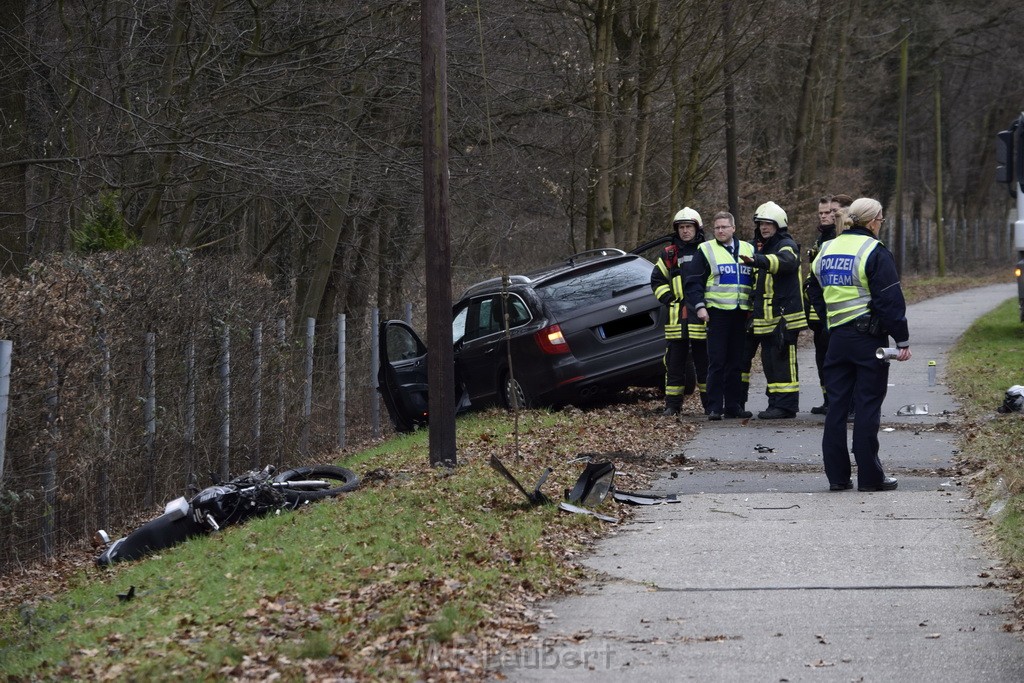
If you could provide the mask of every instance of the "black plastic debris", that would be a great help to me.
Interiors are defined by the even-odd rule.
[[[1003,404],[997,408],[997,412],[1003,414],[1014,412],[1021,412],[1024,407],[1024,386],[1018,385],[1014,385],[1006,391]]]
[[[614,486],[615,467],[613,463],[606,461],[588,463],[572,488],[565,491],[563,500],[558,505],[559,509],[576,514],[585,514],[607,522],[618,522],[618,518],[595,512],[589,508],[599,506],[609,495],[617,502],[634,505],[655,505],[681,502],[676,495],[661,496],[616,490]],[[546,468],[532,491],[527,490],[496,456],[492,455],[488,463],[519,490],[533,506],[553,502],[540,490],[552,471],[551,467]],[[591,459],[589,454],[574,461]]]
[[[528,500],[533,505],[539,505],[553,502],[539,490],[552,472],[552,468],[547,467],[539,479],[532,492],[527,490],[508,470],[494,454],[489,459],[489,464],[515,486]]]
[[[759,453],[773,453],[775,448],[760,444],[755,444],[754,450]]]
[[[603,502],[612,488],[615,471],[614,464],[607,462],[589,463],[571,491],[566,492],[565,498],[571,503],[586,506],[595,506]]]

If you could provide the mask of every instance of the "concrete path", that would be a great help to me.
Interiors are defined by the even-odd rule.
[[[636,518],[599,544],[586,563],[595,577],[580,594],[552,603],[535,648],[500,654],[500,676],[514,681],[950,681],[1024,681],[1024,640],[1003,628],[1010,621],[1010,595],[992,584],[996,563],[974,532],[978,513],[952,468],[957,438],[946,418],[958,408],[943,386],[946,353],[972,320],[1016,293],[1012,283],[953,294],[911,306],[909,314],[913,360],[893,364],[880,437],[883,466],[901,481],[898,491],[881,493],[829,492],[820,462],[821,418],[802,411],[795,420],[704,423],[696,438],[682,447],[689,462],[656,483],[655,491],[680,493],[680,504],[642,508]],[[821,402],[811,352],[801,349],[802,410]],[[768,405],[761,385],[752,387],[749,408],[755,412]],[[897,416],[898,407],[928,404],[928,415]],[[927,360],[937,360],[938,384],[928,385]]]

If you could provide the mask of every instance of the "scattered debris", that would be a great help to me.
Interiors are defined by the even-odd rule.
[[[559,509],[576,514],[583,514],[592,516],[602,521],[613,523],[617,523],[619,521],[617,518],[574,505],[565,501],[561,501],[558,505]]]
[[[1005,393],[1003,404],[997,408],[997,412],[1003,414],[1014,412],[1021,412],[1024,407],[1024,386],[1020,385],[1013,385]]]
[[[589,462],[571,490],[566,490],[564,496],[565,500],[558,504],[559,509],[577,514],[591,515],[603,521],[617,523],[618,518],[594,512],[587,508],[599,506],[611,494],[616,501],[634,505],[655,505],[680,502],[676,494],[664,496],[615,490],[613,483],[616,470],[612,462]],[[504,465],[496,456],[492,455],[488,463],[519,490],[533,506],[554,502],[540,490],[553,470],[549,467],[545,469],[532,491],[528,491]],[[587,454],[572,461],[591,459],[592,454]]]
[[[612,494],[614,499],[619,502],[637,505],[657,505],[681,502],[676,494],[664,496],[660,496],[649,494],[641,494],[613,489]]]
[[[126,593],[121,593],[117,594],[117,598],[118,598],[120,602],[127,602],[133,599],[135,595],[135,586],[132,584]]]
[[[760,444],[755,444],[754,450],[759,453],[773,453],[775,448]]]
[[[538,505],[552,502],[539,490],[553,470],[550,467],[546,468],[532,492],[528,492],[522,485],[507,469],[496,456],[492,454],[489,461],[490,465],[514,485],[528,500],[533,505]]]
[[[572,490],[566,492],[565,497],[570,503],[591,506],[599,505],[605,499],[612,488],[615,471],[614,466],[609,462],[590,462],[578,479]]]
[[[918,415],[924,415],[929,414],[929,408],[928,404],[908,404],[899,408],[896,414],[897,416]]]

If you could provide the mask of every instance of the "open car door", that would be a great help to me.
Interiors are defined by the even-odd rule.
[[[378,388],[395,429],[400,432],[409,432],[428,423],[428,412],[427,348],[410,326],[400,320],[384,320],[379,325],[379,351]]]

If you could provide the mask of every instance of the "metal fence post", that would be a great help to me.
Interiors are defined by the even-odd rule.
[[[6,432],[8,420],[11,366],[12,342],[8,340],[0,340],[0,483],[4,478],[5,470]]]
[[[43,489],[44,507],[42,523],[42,544],[44,557],[51,560],[55,551],[57,492],[57,480],[58,444],[60,440],[61,428],[60,386],[62,381],[61,372],[58,366],[52,365],[51,370],[52,374],[47,386],[45,400],[47,408],[46,413],[47,429],[49,441],[44,461],[43,474]]]
[[[185,389],[184,442],[185,456],[187,460],[186,488],[194,484],[194,480],[196,476],[196,450],[195,446],[196,438],[196,380],[195,357],[195,340],[191,332],[185,348]]]
[[[311,317],[306,319],[306,337],[304,379],[304,390],[302,420],[303,425],[300,446],[300,452],[304,459],[309,459],[309,450],[312,404],[314,347],[316,319]]]
[[[149,332],[145,334],[143,391],[144,397],[144,459],[145,481],[144,506],[148,508],[153,505],[155,494],[155,447],[156,425],[156,348],[155,333]]]
[[[222,480],[227,480],[230,476],[230,437],[231,401],[230,395],[231,387],[230,358],[230,326],[224,325],[221,331],[221,347],[219,363],[220,391],[219,399],[220,417],[220,475]]]
[[[252,444],[249,459],[249,464],[252,469],[256,469],[260,466],[262,414],[262,323],[257,323],[252,332],[253,356],[253,366],[252,377],[253,393],[252,397],[253,405],[253,425]]]
[[[276,467],[282,467],[284,458],[286,403],[287,342],[286,321],[280,317],[277,322],[277,332],[278,344],[276,382],[277,386],[277,403],[275,425],[278,436],[276,459]]]
[[[379,326],[380,312],[378,308],[374,307],[371,313],[371,323],[370,338],[371,342],[370,355],[370,384],[371,388],[370,407],[372,434],[373,439],[381,437],[380,410],[378,384],[378,369],[380,361],[379,354]]]
[[[344,449],[346,445],[346,406],[347,402],[346,365],[346,314],[338,314],[337,323],[338,344],[337,351],[338,375],[338,428],[337,445],[338,449]]]
[[[100,330],[98,336],[98,343],[101,354],[101,366],[98,380],[101,404],[101,426],[102,451],[100,455],[97,475],[98,497],[98,517],[97,521],[100,528],[105,528],[109,525],[110,502],[110,491],[109,468],[112,461],[111,454],[113,446],[112,434],[111,383],[111,363],[110,350],[107,343],[105,330]]]

